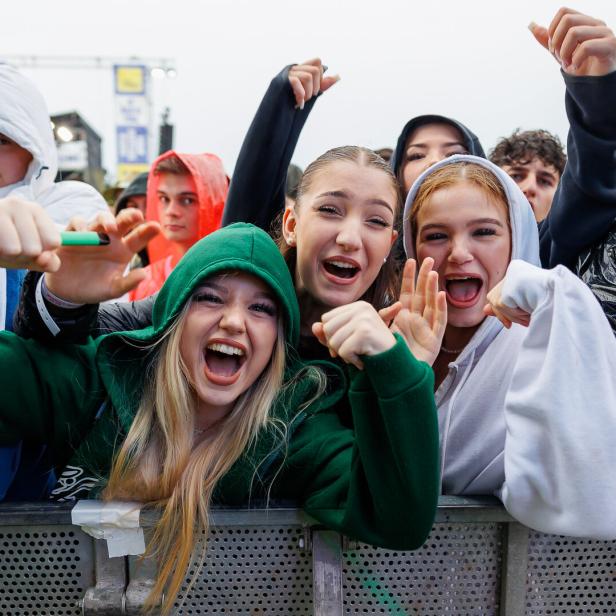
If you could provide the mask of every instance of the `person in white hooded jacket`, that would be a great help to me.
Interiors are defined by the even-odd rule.
[[[31,81],[9,65],[0,64],[0,223],[7,217],[23,223],[33,210],[38,210],[37,216],[48,217],[63,229],[74,216],[90,220],[100,213],[109,211],[105,200],[93,187],[81,182],[54,182],[58,169],[57,153],[47,106],[41,94]],[[43,450],[24,450],[20,446],[0,449],[0,499],[5,496],[11,482],[19,488],[14,498],[38,498],[54,482],[47,465],[42,462]],[[0,266],[0,331],[12,328],[13,315],[18,301],[19,292],[25,270],[6,270]],[[5,233],[8,226],[4,224],[0,233]]]
[[[0,199],[11,196],[11,202],[4,201],[4,208],[19,207],[19,203],[24,201],[38,203],[58,226],[65,227],[73,216],[91,221],[98,213],[110,211],[101,195],[91,186],[82,182],[68,181],[54,183],[58,168],[58,159],[49,114],[43,96],[31,81],[14,68],[6,64],[0,64]],[[12,312],[11,297],[14,293],[15,280],[7,280],[6,270],[0,268],[0,330],[10,327]]]
[[[505,172],[485,159],[461,154],[436,163],[416,180],[407,198],[404,215],[404,244],[407,256],[424,262],[417,280],[417,292],[438,273],[440,299],[447,302],[447,328],[432,335],[433,356],[425,356],[426,340],[421,345],[424,359],[433,364],[436,378],[436,399],[440,428],[442,493],[456,495],[497,494],[513,517],[532,528],[549,533],[610,539],[616,538],[616,448],[616,341],[600,306],[588,288],[563,265],[550,270],[540,270],[538,235],[532,209],[517,185]],[[419,342],[403,318],[422,309],[415,296],[414,261],[407,264],[401,299],[406,309],[394,321],[413,351]]]
[[[108,211],[108,207],[102,196],[91,186],[82,182],[68,181],[54,183],[58,168],[58,158],[49,115],[45,101],[41,93],[32,82],[13,67],[0,63],[0,134],[7,138],[28,152],[32,158],[23,177],[6,185],[2,183],[0,172],[0,197],[12,196],[35,202],[42,206],[56,223],[66,225],[71,218],[77,216],[89,220],[99,212]]]

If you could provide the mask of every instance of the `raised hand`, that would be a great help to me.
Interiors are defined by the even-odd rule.
[[[365,356],[375,355],[388,350],[395,345],[395,338],[372,305],[361,300],[353,303],[338,307],[322,315],[322,321],[313,324],[312,331],[319,341],[329,349],[332,357],[338,356],[346,362],[354,365],[359,369],[363,369],[363,363],[360,357]]]
[[[567,8],[561,8],[556,14],[547,28],[531,23],[529,28],[537,41],[552,54],[561,65],[564,71],[572,75],[581,76],[603,76],[616,70],[616,38],[610,28],[602,21]]]
[[[60,260],[53,250],[60,246],[60,233],[55,224],[42,207],[35,203],[14,197],[8,197],[0,200],[0,267],[11,269],[29,269],[39,271],[56,271],[60,266]]]
[[[320,92],[325,92],[341,78],[337,75],[329,76],[324,76],[324,68],[319,58],[315,58],[291,67],[288,74],[288,80],[294,94],[297,108],[302,109],[304,108],[305,103]]]
[[[133,270],[125,274],[127,265],[134,254],[145,247],[149,241],[159,233],[161,227],[155,222],[144,222],[142,213],[133,207],[123,210],[115,217],[110,213],[99,214],[93,222],[87,226],[83,220],[73,219],[66,229],[73,230],[86,230],[107,233],[111,243],[107,246],[62,247],[56,251],[62,263],[58,272],[46,274],[45,284],[52,293],[65,300],[77,303],[96,303],[121,296],[138,285],[145,276],[143,268]]]
[[[513,323],[516,323],[528,327],[530,320],[530,314],[518,307],[512,307],[503,303],[502,298],[502,288],[505,280],[501,280],[487,295],[488,302],[484,308],[484,313],[489,316],[493,316],[499,319],[506,328],[510,328]]]
[[[438,291],[438,273],[432,270],[435,261],[429,257],[422,262],[415,284],[416,261],[412,259],[407,260],[404,268],[399,301],[401,308],[395,317],[391,326],[391,330],[402,335],[414,356],[418,359],[432,365],[439,353],[447,322],[447,312],[446,295],[444,291]]]

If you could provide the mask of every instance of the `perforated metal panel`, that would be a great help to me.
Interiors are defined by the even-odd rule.
[[[345,553],[344,579],[345,615],[379,614],[430,615],[456,614],[465,615],[498,613],[502,540],[502,527],[495,523],[476,524],[436,524],[423,548],[410,552],[395,552],[364,545]]]
[[[616,542],[606,542],[545,535],[531,531],[529,547],[527,597],[526,610],[527,616],[568,615],[584,615],[607,614],[612,615],[616,613]]]
[[[286,526],[278,527],[219,527],[212,529],[208,542],[208,550],[204,568],[181,606],[177,605],[176,615],[222,614],[254,616],[264,614],[270,616],[285,615],[312,616],[312,572],[311,555],[298,547],[304,535],[301,527]]]
[[[0,614],[13,616],[22,615],[68,616],[81,614],[81,600],[87,588],[94,584],[92,549],[92,539],[73,526],[54,525],[50,526],[5,527],[0,529]]]

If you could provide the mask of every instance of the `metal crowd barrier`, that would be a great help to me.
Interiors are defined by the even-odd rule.
[[[540,534],[513,521],[495,499],[467,499],[444,497],[440,502],[436,523],[425,545],[415,552],[398,552],[356,543],[318,526],[302,512],[294,509],[215,510],[205,566],[197,581],[176,610],[176,615],[301,615],[330,616],[388,614],[409,615],[491,615],[514,616],[616,614],[616,542],[585,540]],[[108,558],[106,541],[93,539],[71,524],[71,504],[24,503],[0,505],[0,615],[100,615],[139,614],[155,574],[155,564],[135,557]],[[150,527],[153,520],[142,514],[141,526]]]

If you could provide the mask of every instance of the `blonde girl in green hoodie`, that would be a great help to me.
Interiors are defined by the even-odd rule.
[[[373,345],[378,336],[330,323],[328,332],[361,358],[363,370],[350,369],[350,384],[339,367],[322,361],[315,365],[298,360],[294,348],[299,340],[300,322],[297,301],[288,268],[272,240],[256,227],[238,223],[205,237],[184,256],[157,296],[150,326],[140,330],[114,333],[80,345],[47,346],[6,333],[0,335],[0,389],[6,393],[0,402],[0,447],[22,441],[47,444],[59,481],[53,495],[59,499],[79,498],[97,491],[105,499],[127,499],[160,509],[161,515],[146,552],[159,558],[160,568],[148,605],[162,604],[165,614],[173,609],[199,536],[208,531],[208,510],[213,503],[242,506],[252,497],[293,499],[320,523],[363,541],[396,549],[412,549],[421,545],[431,528],[438,494],[438,439],[430,368],[413,357],[402,340],[392,336],[385,350]],[[336,406],[348,390],[354,429],[344,426]],[[197,550],[195,565],[203,562],[203,550]],[[370,349],[360,345],[371,339]]]

